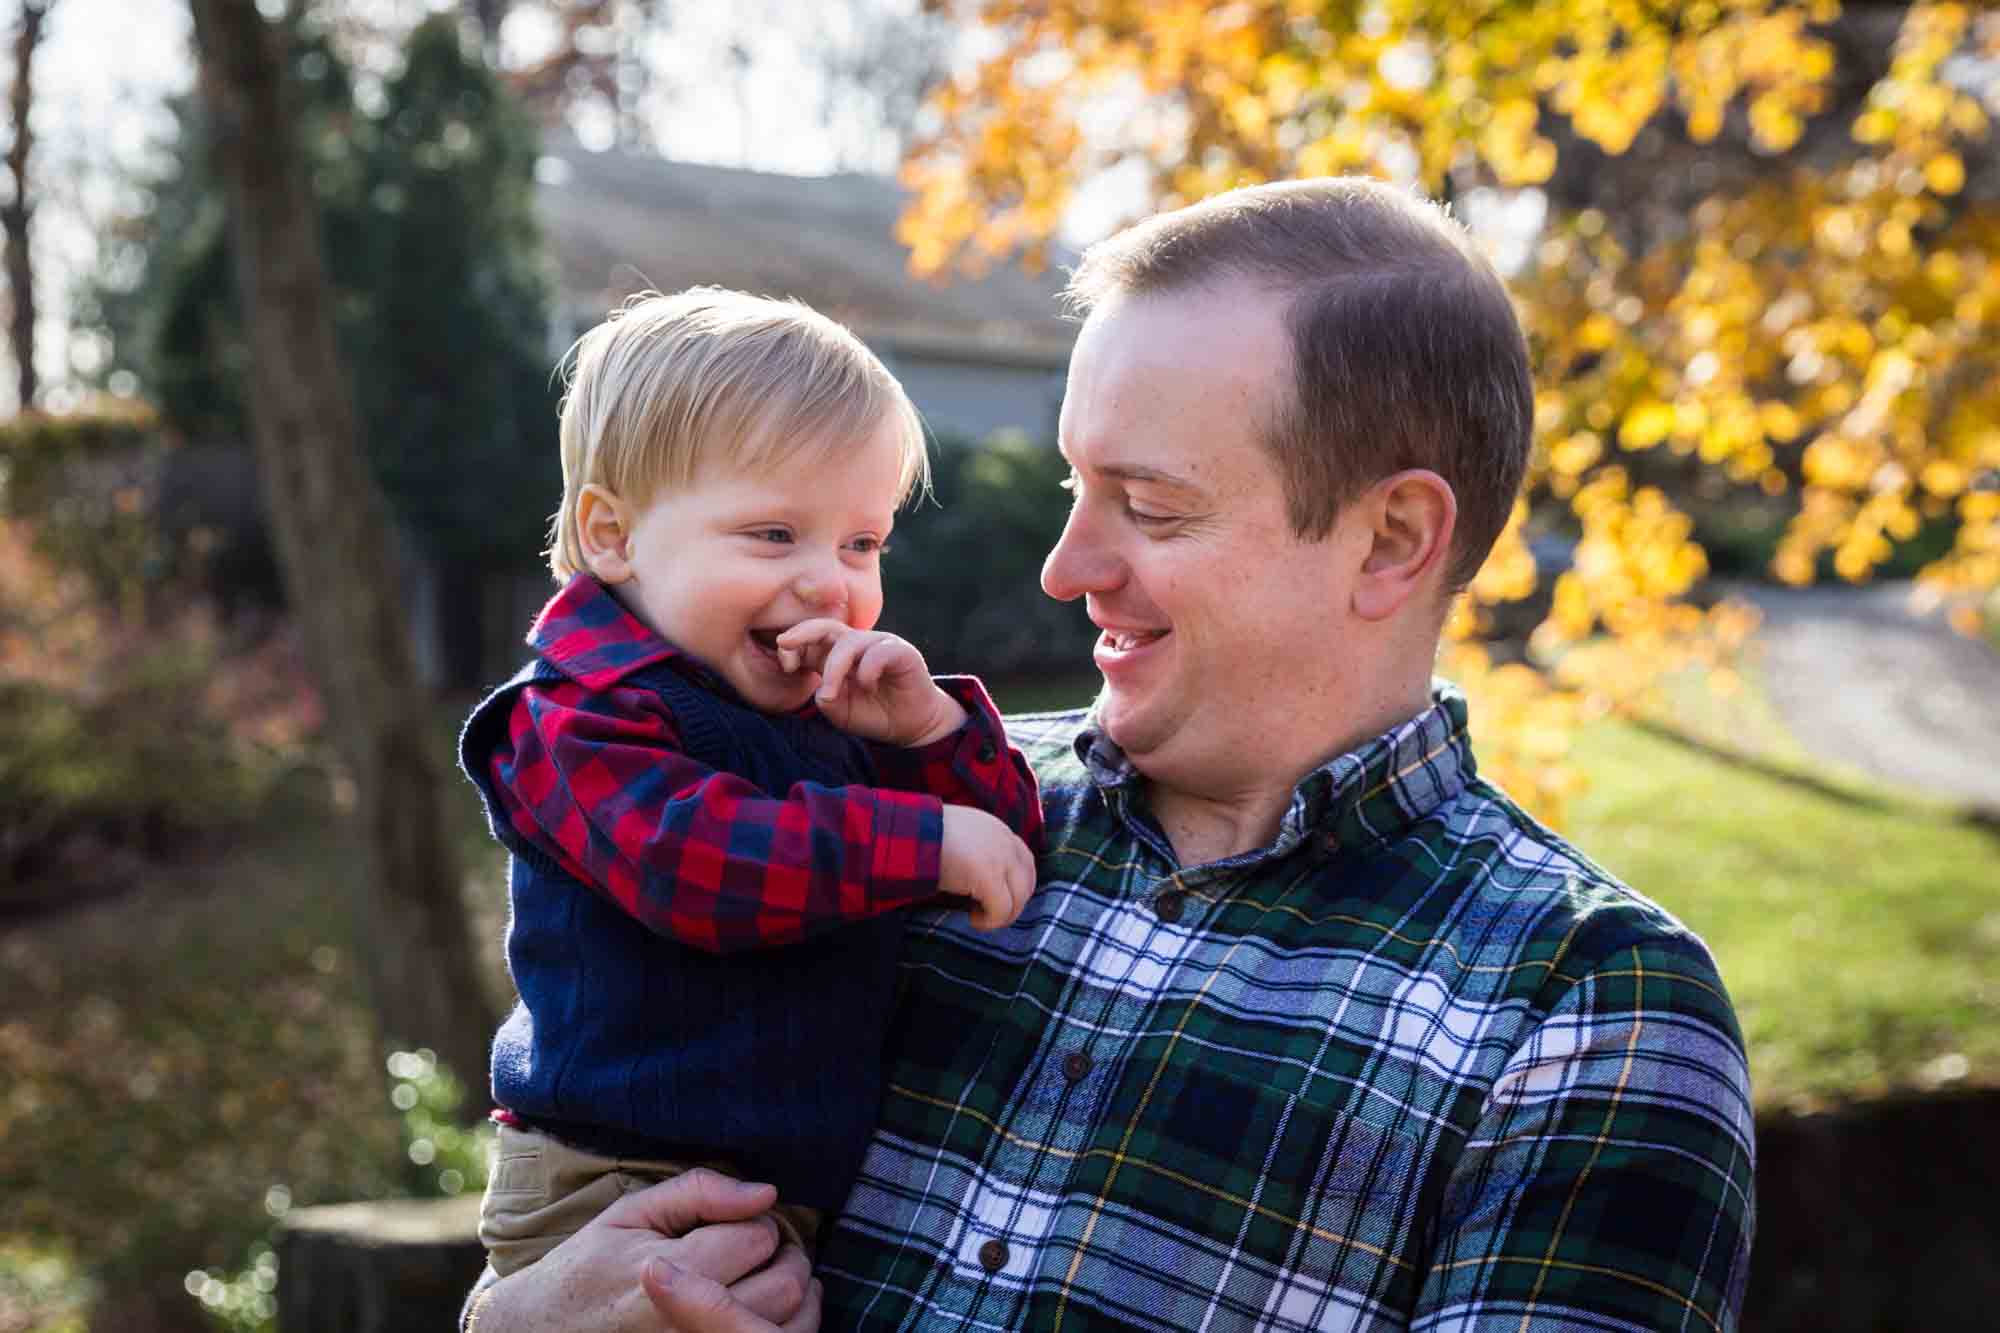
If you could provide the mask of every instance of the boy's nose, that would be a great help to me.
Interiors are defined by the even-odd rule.
[[[800,574],[794,584],[795,595],[808,606],[821,611],[837,608],[846,601],[844,585],[839,577],[822,570],[808,569]]]

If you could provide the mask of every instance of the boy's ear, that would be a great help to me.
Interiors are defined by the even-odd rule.
[[[604,584],[624,583],[633,577],[631,546],[634,516],[627,503],[599,484],[586,484],[579,493],[576,516],[579,542],[585,566]]]

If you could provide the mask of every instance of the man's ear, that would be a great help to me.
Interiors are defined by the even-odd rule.
[[[1456,516],[1456,499],[1451,487],[1439,474],[1422,468],[1395,473],[1374,484],[1357,502],[1370,525],[1371,542],[1353,585],[1353,609],[1363,620],[1386,621],[1413,599],[1436,587],[1448,562]]]
[[[630,505],[599,484],[587,484],[579,492],[576,515],[579,542],[584,564],[604,584],[620,584],[633,578],[631,551],[634,516]]]

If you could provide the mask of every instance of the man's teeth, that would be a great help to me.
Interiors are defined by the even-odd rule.
[[[1128,651],[1142,644],[1162,637],[1166,631],[1157,630],[1126,632],[1105,630],[1104,636],[1108,645],[1115,651]]]

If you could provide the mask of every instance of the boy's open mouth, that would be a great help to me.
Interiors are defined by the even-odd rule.
[[[785,630],[774,628],[764,629],[752,628],[749,632],[751,638],[759,647],[774,655],[778,652],[777,639]]]

